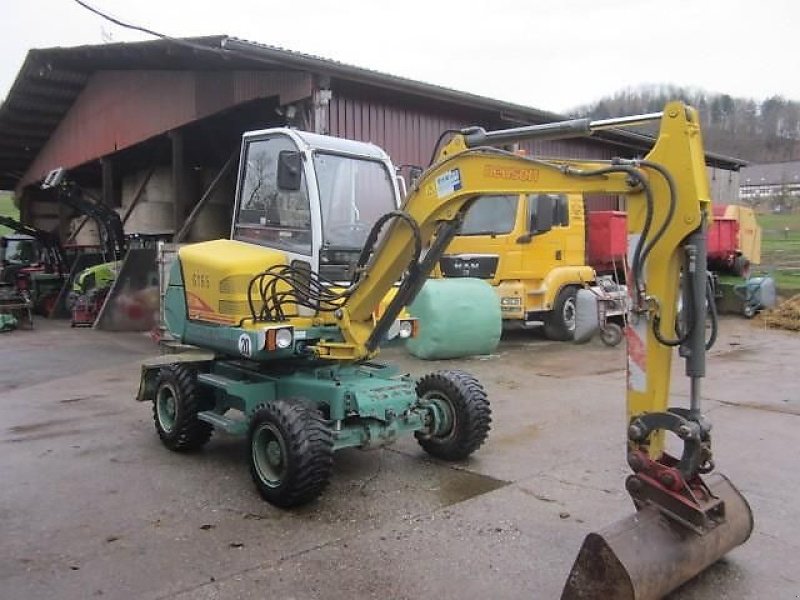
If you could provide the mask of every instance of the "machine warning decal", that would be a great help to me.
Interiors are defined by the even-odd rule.
[[[457,167],[436,178],[437,198],[442,198],[455,192],[462,189],[462,183],[460,171]]]
[[[239,353],[245,357],[250,358],[252,355],[252,343],[251,339],[249,335],[245,333],[240,335],[238,342],[238,347]]]

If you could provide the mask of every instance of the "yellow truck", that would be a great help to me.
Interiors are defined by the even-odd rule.
[[[617,211],[587,213],[583,194],[544,193],[480,197],[465,216],[459,235],[454,238],[439,262],[437,274],[444,277],[476,277],[490,282],[497,290],[504,322],[526,325],[543,324],[545,333],[549,339],[562,341],[572,339],[575,323],[575,293],[586,284],[596,284],[599,273],[622,273],[627,241],[625,214]],[[623,286],[611,286],[611,293],[625,298]],[[591,239],[586,235],[589,230],[603,231],[602,236]],[[598,228],[589,225],[590,218],[598,218]],[[510,175],[520,177],[535,177],[535,173]]]

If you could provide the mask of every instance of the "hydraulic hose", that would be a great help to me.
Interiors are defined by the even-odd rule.
[[[711,333],[708,341],[706,342],[705,349],[710,350],[715,344],[718,334],[718,315],[714,298],[714,291],[710,280],[707,280],[706,285],[706,291],[707,301],[709,308],[709,312],[711,324]]]
[[[581,171],[569,169],[565,170],[565,174],[581,177],[589,177],[621,172],[626,174],[636,182],[640,184],[645,194],[646,204],[645,222],[633,253],[632,262],[632,268],[636,290],[636,298],[638,302],[643,291],[642,274],[645,256],[645,248],[644,244],[649,234],[653,219],[654,207],[654,201],[651,187],[645,175],[632,166],[624,165],[621,160],[617,164],[604,168],[591,171]]]

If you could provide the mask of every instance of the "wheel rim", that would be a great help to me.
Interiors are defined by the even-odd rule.
[[[252,451],[253,461],[257,475],[262,482],[269,487],[279,487],[285,478],[288,466],[287,461],[287,451],[285,441],[277,428],[272,423],[264,423],[257,428],[253,434],[252,443]]]
[[[568,331],[574,331],[576,324],[576,315],[575,298],[570,296],[564,303],[562,311],[562,319],[565,326]]]
[[[431,405],[435,412],[438,422],[438,426],[431,432],[432,437],[443,439],[452,436],[456,430],[457,418],[454,408],[449,398],[445,395],[436,391],[432,391],[425,394],[422,398],[423,402]]]
[[[171,433],[174,428],[177,417],[177,395],[175,389],[170,385],[163,385],[158,391],[156,399],[156,412],[160,428],[167,433]]]

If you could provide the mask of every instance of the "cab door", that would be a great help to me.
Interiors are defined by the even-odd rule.
[[[556,267],[567,265],[571,255],[568,251],[568,238],[570,218],[568,196],[561,194],[542,194],[528,194],[525,199],[527,224],[527,232],[520,240],[522,251],[522,271],[526,280],[541,280]]]

